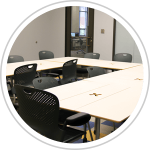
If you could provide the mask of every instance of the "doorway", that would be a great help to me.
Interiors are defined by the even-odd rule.
[[[74,6],[70,7],[66,7],[66,25],[65,44],[65,56],[76,57],[84,57],[84,54],[89,52],[93,52],[93,36],[94,18],[94,9],[82,6]]]

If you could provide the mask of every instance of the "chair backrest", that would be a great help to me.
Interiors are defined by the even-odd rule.
[[[44,50],[42,51],[40,51],[39,54],[39,59],[41,60],[45,59],[49,59],[54,58],[54,56],[53,52]]]
[[[59,86],[58,81],[52,77],[38,77],[40,78],[36,78],[33,80],[33,84],[34,88],[43,90],[46,89],[57,86]]]
[[[15,69],[14,74],[14,76],[15,84],[26,85],[32,85],[32,82],[35,77],[36,73],[37,64],[27,64],[29,65],[24,65],[19,67]]]
[[[48,92],[37,89],[27,87],[19,85],[15,85],[15,87],[18,99],[19,109],[19,114],[24,121],[32,128],[41,134],[44,135],[49,138],[58,141],[63,141],[61,140],[63,132],[63,131],[58,128],[59,107],[59,101],[57,97],[53,94]]]
[[[83,42],[83,41],[80,37],[79,41],[81,46],[82,46]]]
[[[98,53],[87,53],[84,55],[84,59],[85,58],[98,59],[100,58],[100,54]]]
[[[89,77],[92,77],[100,75],[105,74],[105,72],[103,68],[95,66],[91,67],[87,67],[87,72],[88,70]]]
[[[115,61],[126,62],[131,62],[132,60],[132,55],[127,53],[118,53],[117,55],[116,53],[113,60]]]
[[[24,60],[25,59],[21,56],[17,55],[10,55],[8,58],[7,64],[8,63],[12,63],[19,62],[23,62]]]
[[[76,73],[76,69],[77,59],[73,59],[75,60],[71,60],[64,63],[63,66],[62,72],[63,76],[63,82],[66,83],[72,80],[72,79],[76,79],[77,78]]]

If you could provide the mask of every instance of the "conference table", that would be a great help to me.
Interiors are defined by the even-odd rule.
[[[37,63],[37,71],[39,71],[57,68],[61,68],[65,62],[74,59],[78,59],[77,65],[88,66],[98,66],[103,68],[119,70],[113,72],[98,76],[90,78],[86,78],[82,80],[70,83],[56,87],[45,89],[45,91],[50,92],[54,94],[58,97],[61,109],[64,109],[77,112],[85,112],[96,118],[94,127],[96,132],[96,139],[99,139],[100,135],[100,119],[104,119],[115,123],[119,123],[127,119],[131,115],[137,104],[141,94],[143,83],[143,65],[136,63],[130,63],[111,61],[90,59],[86,58],[68,57],[61,57],[63,58],[58,58],[42,60],[36,60],[7,64],[6,72],[6,76],[13,76],[14,70],[18,67],[22,65],[28,64]]]

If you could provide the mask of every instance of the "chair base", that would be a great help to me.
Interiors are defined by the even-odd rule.
[[[78,130],[80,129],[76,129],[72,127],[68,127],[65,129],[66,133],[63,141],[65,143],[72,143],[72,142],[82,138],[82,135],[85,134],[85,130],[84,132],[83,129]],[[59,128],[63,129],[62,128],[64,127],[60,125],[59,124]]]

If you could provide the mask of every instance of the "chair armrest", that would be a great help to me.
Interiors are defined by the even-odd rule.
[[[86,124],[91,118],[91,116],[89,114],[81,112],[82,113],[78,113],[67,118],[66,119],[66,125],[78,126]]]

